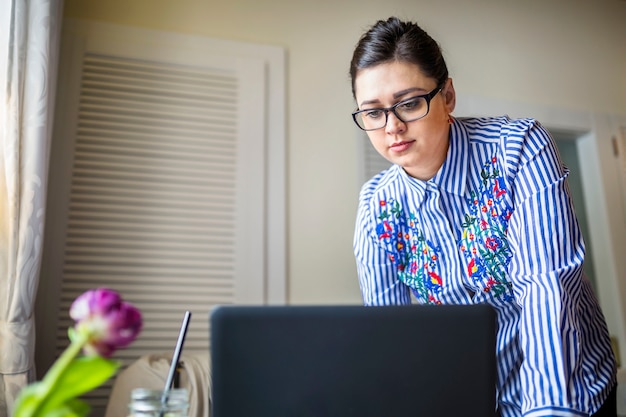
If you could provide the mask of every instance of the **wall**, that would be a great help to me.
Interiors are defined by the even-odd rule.
[[[65,16],[71,17],[281,46],[287,49],[288,163],[288,267],[290,303],[360,303],[351,245],[358,190],[356,143],[356,131],[349,115],[353,107],[347,70],[353,47],[361,33],[376,20],[393,15],[416,20],[442,44],[460,101],[465,97],[479,97],[500,102],[535,103],[549,109],[571,110],[579,113],[626,117],[626,3],[622,0],[527,0],[523,1],[477,0],[470,2],[463,0],[315,0],[230,0],[221,2],[210,0],[65,0]],[[597,139],[608,141],[606,135]]]

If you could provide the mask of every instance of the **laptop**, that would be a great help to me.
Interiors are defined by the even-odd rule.
[[[494,309],[486,305],[417,305],[376,307],[354,306],[217,306],[210,314],[211,368],[211,417],[375,417],[416,416],[458,417],[495,416],[496,400],[495,380],[496,376],[495,353],[496,320]]]

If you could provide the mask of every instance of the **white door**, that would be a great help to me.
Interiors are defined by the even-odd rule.
[[[281,150],[284,144],[282,95],[284,82],[275,73],[282,74],[282,51],[277,48],[220,41],[140,29],[72,21],[64,27],[50,168],[49,190],[43,260],[37,307],[37,365],[40,376],[68,344],[69,306],[76,296],[89,289],[104,286],[113,288],[141,309],[145,326],[136,343],[114,356],[126,365],[144,354],[172,352],[185,310],[191,310],[192,316],[183,352],[208,354],[208,314],[213,305],[237,303],[260,304],[285,302],[284,251],[284,192],[282,188],[284,165]],[[95,415],[101,415],[107,402],[111,382],[87,396]]]

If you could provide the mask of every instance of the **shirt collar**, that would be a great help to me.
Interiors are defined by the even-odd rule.
[[[469,143],[467,130],[461,120],[453,119],[454,120],[450,127],[450,136],[447,156],[443,164],[435,176],[432,180],[442,189],[450,193],[460,195],[464,195],[466,188],[469,159]]]

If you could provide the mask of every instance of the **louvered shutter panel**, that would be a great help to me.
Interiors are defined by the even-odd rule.
[[[58,356],[68,344],[67,330],[72,324],[68,312],[72,301],[86,290],[98,287],[114,288],[143,312],[144,328],[140,336],[129,348],[118,351],[114,357],[125,366],[143,355],[164,352],[172,354],[185,310],[193,312],[184,347],[184,354],[208,354],[208,313],[217,304],[246,303],[264,303],[266,299],[264,232],[266,179],[264,134],[266,134],[266,66],[262,60],[233,58],[206,59],[195,55],[185,64],[177,57],[175,62],[159,59],[159,51],[132,56],[119,44],[120,55],[83,42],[81,56],[72,61],[80,61],[80,79],[75,126],[62,128],[74,136],[70,179],[61,264],[62,279],[54,350]],[[92,406],[92,416],[103,415],[114,379],[84,397]],[[60,115],[56,122],[65,123],[68,118]],[[166,56],[173,51],[165,46],[162,52]]]
[[[127,349],[120,350],[116,357],[128,363],[144,354],[172,351],[185,309],[193,311],[200,320],[192,320],[185,344],[185,352],[208,352],[207,326],[204,319],[211,305],[234,303],[236,176],[236,116],[237,78],[234,74],[178,68],[170,65],[88,54],[84,59],[63,271],[61,313],[69,311],[70,303],[80,294],[88,289],[102,286],[116,289],[140,308],[144,316],[145,327],[138,340]],[[67,346],[67,328],[72,324],[65,313],[65,319],[59,322],[57,355]],[[106,407],[109,391],[105,388],[92,393],[89,397],[95,407]]]

